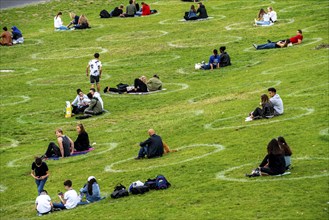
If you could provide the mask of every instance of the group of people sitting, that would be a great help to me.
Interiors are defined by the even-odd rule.
[[[11,32],[9,32],[7,27],[3,27],[3,32],[0,37],[1,37],[0,44],[2,46],[11,46],[17,44],[22,44],[24,41],[24,39],[21,31],[15,26],[14,25],[11,29]]]
[[[191,7],[189,11],[187,12],[185,12],[184,19],[187,20],[193,20],[204,19],[208,18],[207,9],[206,11],[205,5],[204,5],[200,2],[197,3],[198,7],[196,10],[194,5],[191,5]]]
[[[120,6],[116,7],[109,13],[105,10],[102,10],[100,13],[100,17],[102,18],[121,17],[128,17],[143,16],[147,16],[152,14],[157,13],[157,10],[151,10],[150,6],[146,3],[145,2],[141,2],[141,6],[134,0],[129,0],[129,4],[126,6],[126,10],[124,13],[124,6],[122,3]]]
[[[56,16],[54,18],[54,24],[55,30],[68,30],[81,29],[85,29],[90,28],[90,24],[86,16],[82,14],[83,15],[79,16],[72,12],[69,13],[71,19],[72,19],[70,23],[67,26],[63,25],[63,22],[61,18],[62,14],[62,12],[58,12]]]
[[[287,39],[276,41],[272,42],[274,41],[268,40],[268,42],[267,43],[259,45],[255,44],[253,44],[256,50],[267,49],[282,48],[291,46],[301,44],[303,39],[302,30],[297,30],[297,35]]]
[[[85,185],[80,189],[79,194],[73,189],[72,185],[73,185],[71,180],[64,180],[64,188],[66,191],[65,193],[59,192],[58,195],[60,202],[58,203],[53,203],[47,191],[43,189],[40,193],[35,202],[35,209],[37,210],[37,214],[40,216],[48,214],[53,211],[57,211],[67,209],[72,209],[79,205],[84,205],[99,201],[105,198],[101,197],[100,188],[95,177],[93,176],[89,176]],[[83,201],[84,199],[85,197],[85,201]]]
[[[267,148],[267,154],[263,160],[258,167],[251,172],[251,174],[246,174],[247,177],[268,176],[269,175],[281,175],[285,173],[286,171],[290,169],[291,163],[291,158],[292,152],[289,146],[283,137],[279,136],[277,139],[273,139],[268,143]]]
[[[124,93],[145,93],[152,92],[160,90],[162,90],[162,82],[157,74],[153,75],[148,81],[147,77],[143,76],[134,80],[134,85],[132,86],[127,85],[129,84],[123,84],[121,83],[117,85],[117,88],[113,88],[109,86],[104,89],[104,93],[109,93],[107,92],[123,94]]]
[[[210,56],[209,61],[210,62],[206,63],[202,62],[202,64],[196,64],[195,68],[197,69],[210,70],[217,69],[231,65],[231,60],[229,55],[226,51],[225,52],[226,48],[225,46],[222,46],[219,48],[220,54],[218,54],[218,50],[216,49],[213,50],[213,55]]]
[[[77,89],[77,95],[73,102],[71,103],[72,107],[72,113],[75,114],[79,114],[83,113],[87,116],[98,115],[102,114],[104,111],[104,104],[102,99],[100,95],[95,89],[96,88],[90,88],[89,92],[86,96],[81,89]]]
[[[258,26],[266,26],[273,25],[277,20],[277,14],[273,9],[272,7],[268,7],[266,12],[263,8],[261,9],[260,10],[256,19],[255,20],[255,25]]]
[[[257,107],[253,112],[249,113],[249,116],[244,120],[247,121],[251,121],[253,120],[266,118],[268,119],[273,117],[276,116],[282,115],[284,111],[283,102],[280,96],[276,93],[276,89],[272,87],[268,89],[268,90],[270,98],[265,94],[261,95],[261,100],[260,104],[261,108]]]

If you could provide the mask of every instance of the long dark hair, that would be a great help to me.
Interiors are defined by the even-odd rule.
[[[86,133],[85,129],[82,123],[80,123],[77,125],[80,129],[80,133],[78,134],[85,133]]]
[[[92,186],[94,183],[97,183],[96,179],[92,178],[89,182],[88,180],[88,188],[87,186],[88,190],[88,194],[90,195],[93,195]]]
[[[61,13],[63,12],[58,12],[57,16],[56,14],[56,20],[58,16],[63,14]]]
[[[282,149],[281,149],[277,140],[276,139],[272,139],[268,144],[267,148],[268,154],[277,155],[282,155],[283,153]]]
[[[282,136],[279,136],[278,139],[278,143],[279,145],[282,149],[284,151],[284,155],[287,156],[291,156],[292,154],[292,152],[289,146],[285,140]]]

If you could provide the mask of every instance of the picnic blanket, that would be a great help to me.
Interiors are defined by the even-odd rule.
[[[96,148],[89,148],[88,150],[82,151],[74,151],[73,154],[72,153],[69,157],[81,155],[89,153],[89,152],[94,150]],[[61,158],[57,156],[52,156],[54,157],[49,157],[45,159],[47,160],[58,160]]]

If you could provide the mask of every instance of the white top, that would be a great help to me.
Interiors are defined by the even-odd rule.
[[[94,97],[98,99],[102,106],[102,110],[103,108],[104,110],[103,101],[101,97],[100,94],[101,93],[95,92],[93,96]]]
[[[94,59],[89,61],[90,75],[97,76],[100,74],[100,70],[102,66],[101,61],[98,60],[98,59]]]
[[[271,99],[270,97],[270,102],[271,102],[275,111],[280,114],[283,114],[284,111],[283,102],[279,95],[277,94],[275,94]]]
[[[78,106],[80,107],[84,106],[89,105],[90,101],[91,100],[87,97],[88,96],[84,94],[83,97],[80,97],[78,94],[72,103],[72,105]]]
[[[277,19],[277,13],[274,11],[272,11],[268,13],[268,15],[272,22],[275,22]]]
[[[268,14],[264,14],[263,17],[263,21],[266,22],[270,21],[270,18]]]
[[[50,206],[51,198],[50,199],[49,195],[39,195],[36,199],[35,204],[37,204],[37,211],[42,214],[51,211],[51,204]]]
[[[54,18],[54,27],[57,28],[61,28],[59,27],[63,26],[63,23],[60,16],[59,17],[58,15],[56,19],[56,15]]]
[[[70,209],[75,208],[80,201],[80,198],[75,190],[72,189],[67,191],[64,194],[64,200],[66,200],[66,201],[65,205],[66,209]]]

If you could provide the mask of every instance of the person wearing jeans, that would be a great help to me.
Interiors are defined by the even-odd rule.
[[[58,196],[61,201],[60,203],[53,203],[53,207],[56,209],[70,209],[75,208],[80,201],[80,198],[77,193],[72,187],[72,181],[70,180],[66,180],[64,183],[64,187],[66,191],[63,195],[63,193],[59,193]]]
[[[45,184],[47,180],[49,175],[48,171],[48,167],[46,163],[41,161],[43,160],[39,157],[34,160],[36,161],[32,163],[32,168],[31,175],[35,180],[36,186],[37,184],[38,196],[42,192]]]

